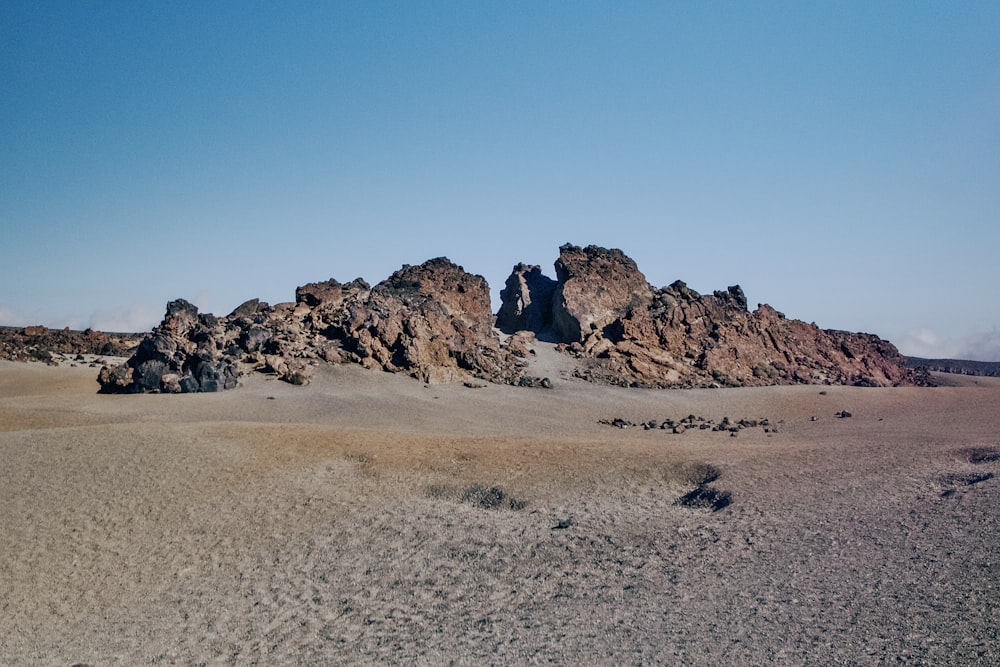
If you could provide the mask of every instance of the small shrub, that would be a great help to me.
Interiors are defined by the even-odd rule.
[[[1000,448],[992,447],[974,447],[965,450],[969,463],[978,464],[1000,461]]]
[[[464,490],[461,500],[474,506],[485,509],[508,509],[517,511],[523,509],[527,502],[515,499],[498,486],[487,487],[479,484],[473,484]]]
[[[448,485],[442,484],[430,484],[425,491],[428,498],[440,500],[441,499],[448,499],[454,497],[454,489]]]

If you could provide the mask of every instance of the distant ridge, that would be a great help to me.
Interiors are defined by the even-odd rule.
[[[972,376],[993,377],[1000,377],[1000,362],[988,362],[952,359],[931,359],[907,356],[906,361],[907,367],[914,370],[923,370]]]
[[[19,361],[40,361],[52,364],[54,354],[88,354],[108,356],[128,356],[132,354],[139,342],[144,336],[140,333],[118,333],[102,332],[89,329],[78,331],[67,328],[61,329],[52,329],[42,326],[12,327],[0,326],[0,359]]]

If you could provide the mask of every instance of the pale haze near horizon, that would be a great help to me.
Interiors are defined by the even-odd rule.
[[[622,248],[656,287],[681,279],[702,293],[740,283],[752,307],[760,301],[820,327],[876,333],[911,355],[1000,360],[1000,261],[1000,3],[698,3],[273,3],[15,2],[0,5],[0,324],[139,331],[157,324],[169,299],[186,297],[205,311],[224,315],[245,300],[289,301],[297,285],[327,279],[380,281],[401,266],[444,255],[490,282],[494,301],[515,262],[538,263],[549,276],[562,243]]]

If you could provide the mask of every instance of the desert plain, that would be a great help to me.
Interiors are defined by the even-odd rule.
[[[94,367],[0,361],[0,665],[517,665],[526,664],[623,665],[1000,665],[1000,380],[939,375],[944,387],[877,388],[805,385],[755,388],[660,390],[597,386],[571,378],[565,359],[540,345],[535,362],[552,387],[436,385],[349,365],[321,367],[307,386],[293,386],[262,375],[243,377],[239,389],[212,394],[99,395]],[[659,422],[690,416],[768,421],[739,431],[616,428],[602,421]],[[731,502],[717,508],[678,501],[699,487]]]

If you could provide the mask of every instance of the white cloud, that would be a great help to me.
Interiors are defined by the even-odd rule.
[[[88,326],[93,329],[106,332],[132,333],[149,331],[161,321],[163,313],[155,313],[149,309],[141,306],[134,306],[124,310],[98,310],[90,318]]]
[[[0,308],[0,326],[7,326],[16,327],[29,326],[27,319],[22,315],[6,308]]]
[[[42,326],[52,329],[60,329],[64,328],[77,329],[85,328],[84,320],[76,316],[56,318],[42,314],[37,311],[32,311],[27,314],[7,308],[0,307],[0,325],[13,327]]]
[[[960,358],[979,361],[1000,361],[1000,331],[994,331],[974,334],[961,339],[963,344],[959,352]]]
[[[1000,361],[1000,331],[980,332],[953,338],[943,338],[932,330],[924,328],[909,332],[896,342],[898,348],[904,355],[927,358],[941,358],[983,361]]]

